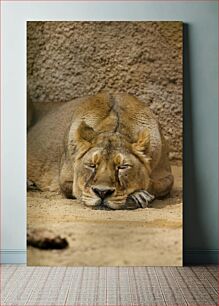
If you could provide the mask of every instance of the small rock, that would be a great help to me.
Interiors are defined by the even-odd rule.
[[[68,246],[68,242],[66,238],[62,238],[60,235],[56,235],[51,231],[43,229],[36,229],[32,230],[28,230],[27,233],[27,245],[30,246],[41,249],[63,249],[67,247]]]

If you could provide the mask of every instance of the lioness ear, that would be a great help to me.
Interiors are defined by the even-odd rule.
[[[149,132],[147,128],[144,129],[139,132],[139,133],[137,142],[132,144],[133,149],[138,152],[142,154],[146,154],[149,150],[150,144],[150,136]]]
[[[89,143],[91,143],[92,139],[96,136],[96,132],[94,131],[92,127],[88,126],[84,121],[82,121],[78,128],[76,133],[76,137],[78,141],[83,141],[83,142],[85,141]]]

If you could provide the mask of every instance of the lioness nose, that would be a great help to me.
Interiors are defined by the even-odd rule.
[[[112,195],[115,190],[116,189],[110,188],[112,189],[102,189],[94,187],[93,189],[92,187],[93,192],[99,197],[102,199],[103,199],[111,195]]]

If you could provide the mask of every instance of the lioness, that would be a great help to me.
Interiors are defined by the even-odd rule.
[[[126,94],[119,94],[113,95],[106,93],[101,93],[96,95],[79,99],[66,103],[47,115],[31,128],[28,134],[28,179],[35,183],[38,188],[42,190],[59,191],[69,198],[75,197],[88,206],[95,207],[107,207],[113,209],[130,209],[147,207],[148,203],[156,197],[164,196],[170,192],[173,182],[168,156],[168,149],[157,120],[152,112],[145,104],[134,97]]]

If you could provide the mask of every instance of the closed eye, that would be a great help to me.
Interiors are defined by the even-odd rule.
[[[96,167],[96,165],[91,163],[92,164],[85,164],[85,168],[91,169],[95,169]]]
[[[131,168],[132,166],[128,164],[124,164],[117,167],[118,170],[123,170]]]

